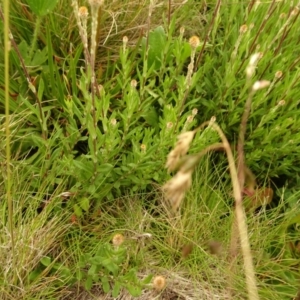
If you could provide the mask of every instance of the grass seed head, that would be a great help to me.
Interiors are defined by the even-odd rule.
[[[186,172],[180,171],[171,179],[163,186],[163,190],[167,199],[169,200],[174,211],[178,210],[177,209],[180,205],[184,197],[187,190],[191,187],[192,181],[192,169],[190,169],[190,170]]]
[[[195,132],[193,131],[188,131],[186,132],[181,134],[177,137],[178,141],[174,148],[169,154],[167,158],[166,168],[170,171],[174,170],[176,167],[179,160],[181,156],[185,155],[188,151],[191,143],[194,137]]]

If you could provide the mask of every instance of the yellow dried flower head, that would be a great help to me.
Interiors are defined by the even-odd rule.
[[[153,280],[153,288],[157,291],[161,291],[165,288],[166,284],[166,280],[165,277],[161,276],[155,276]]]
[[[243,34],[247,32],[248,28],[249,27],[245,24],[241,26],[239,30],[240,33]]]
[[[299,9],[297,6],[292,10],[291,15],[291,16],[295,16],[299,13]]]
[[[187,118],[187,123],[190,123],[194,120],[194,116],[193,115],[189,115]]]
[[[115,247],[118,247],[123,244],[124,240],[124,236],[121,234],[115,234],[112,239],[112,242]]]
[[[192,48],[196,49],[200,44],[200,39],[196,36],[192,36],[189,40],[189,44],[190,44]]]
[[[275,78],[280,79],[281,78],[283,74],[282,71],[277,71],[275,74]]]
[[[198,111],[197,107],[196,109],[195,107],[192,111],[192,115],[194,116],[197,115]]]
[[[287,18],[286,17],[286,13],[281,13],[279,17],[281,19]]]
[[[128,43],[128,37],[127,36],[123,36],[123,43],[126,44]]]
[[[284,106],[285,104],[285,100],[281,100],[278,102],[278,106]]]
[[[132,81],[131,79],[131,87],[136,88],[137,86],[137,82],[134,78]]]
[[[78,14],[80,18],[87,18],[88,16],[88,10],[86,6],[81,6],[78,10]]]
[[[146,146],[145,144],[141,144],[141,146],[140,147],[143,152],[145,152],[147,147]]]
[[[112,118],[110,122],[111,124],[111,125],[115,126],[117,123],[117,121],[114,117],[113,120]]]
[[[168,122],[167,125],[167,129],[171,129],[173,126],[173,122]]]

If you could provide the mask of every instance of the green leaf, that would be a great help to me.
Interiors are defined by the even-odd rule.
[[[54,9],[58,1],[59,0],[27,0],[27,2],[30,8],[36,15],[40,17],[45,15],[50,12]]]
[[[86,280],[84,285],[86,290],[88,291],[91,290],[93,283],[92,277],[88,276]]]
[[[108,163],[103,163],[105,164],[101,164],[99,167],[98,165],[97,172],[102,173],[106,173],[106,174],[110,172],[113,168],[114,167],[113,165]]]
[[[141,295],[142,291],[140,287],[128,285],[128,286],[125,287],[127,288],[129,293],[134,297],[137,297]]]
[[[43,264],[43,265],[47,267],[51,264],[52,260],[50,257],[46,256],[44,257],[39,261]]]
[[[113,263],[111,259],[103,259],[101,262],[102,265],[109,271],[113,274],[116,275],[118,273],[119,269],[119,267],[114,263]]]
[[[75,215],[78,217],[81,217],[83,214],[82,209],[78,206],[80,205],[75,204],[73,207]]]
[[[28,278],[30,282],[33,282],[35,280],[41,275],[42,271],[41,269],[36,269],[38,270],[35,270],[29,273],[29,274]]]
[[[107,293],[110,291],[110,287],[108,277],[104,276],[102,278],[101,276],[102,287],[104,292]]]
[[[163,50],[164,49],[167,42],[167,37],[164,30],[162,26],[159,26],[153,31],[149,33],[148,48],[149,46],[148,57],[148,67],[151,67],[154,63],[154,69],[159,69],[163,63],[161,62]],[[145,54],[146,51],[146,39],[144,39],[142,45],[142,49]]]
[[[43,97],[44,89],[45,87],[44,82],[42,78],[41,77],[39,81],[38,94],[38,98],[41,100]]]
[[[39,67],[47,61],[48,57],[48,50],[46,46],[41,52],[39,49],[35,52],[35,54],[33,60],[30,62],[31,66],[35,66]]]
[[[98,266],[96,265],[92,265],[88,271],[88,275],[91,276],[93,276],[97,274],[98,270]]]
[[[81,209],[85,211],[86,212],[87,212],[90,206],[89,199],[87,197],[83,197],[80,201],[79,206],[80,204]]]
[[[81,281],[83,279],[84,275],[84,274],[81,270],[77,270],[76,273],[76,277],[77,281]]]
[[[145,278],[142,280],[142,283],[146,285],[149,284],[150,284],[151,281],[153,277],[153,275],[151,274],[149,275]]]
[[[121,285],[119,282],[115,282],[112,292],[112,297],[114,298],[118,297],[119,293],[120,293]]]

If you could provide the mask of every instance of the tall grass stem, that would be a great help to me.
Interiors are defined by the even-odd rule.
[[[8,209],[8,217],[9,229],[11,237],[12,257],[14,257],[14,236],[13,213],[13,202],[11,190],[12,185],[11,166],[11,152],[10,143],[11,139],[10,128],[10,117],[9,94],[10,79],[9,74],[9,59],[10,45],[10,41],[9,34],[10,36],[9,25],[9,8],[10,0],[4,0],[3,8],[4,10],[4,50],[5,72],[5,116],[6,148],[6,194]]]

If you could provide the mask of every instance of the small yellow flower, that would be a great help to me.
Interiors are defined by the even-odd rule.
[[[147,147],[146,146],[145,144],[141,144],[141,146],[140,147],[142,152],[145,152]]]
[[[131,87],[136,88],[137,86],[137,81],[135,79],[131,80],[131,84],[130,82],[131,86]]]
[[[157,291],[161,291],[165,288],[166,284],[166,280],[165,277],[161,276],[155,276],[153,280],[153,288]]]
[[[275,74],[275,78],[280,79],[281,78],[283,74],[282,71],[277,71]]]
[[[278,104],[278,106],[284,106],[285,104],[285,100],[280,100]]]
[[[112,242],[115,247],[118,247],[123,244],[124,240],[124,236],[121,234],[115,234],[112,239]]]
[[[79,17],[83,18],[87,18],[88,16],[88,11],[87,7],[83,6],[82,6],[78,9],[78,13]]]
[[[196,48],[200,45],[200,39],[196,36],[192,36],[189,40],[189,45],[190,43],[191,47],[195,49]]]
[[[110,122],[112,126],[115,126],[117,123],[117,121],[114,117],[113,120],[112,118]]]
[[[248,28],[249,27],[245,24],[241,26],[239,30],[240,33],[243,34],[247,32]]]
[[[171,129],[173,127],[173,123],[172,122],[168,122],[167,125],[167,129]]]

